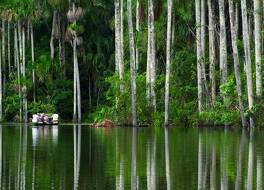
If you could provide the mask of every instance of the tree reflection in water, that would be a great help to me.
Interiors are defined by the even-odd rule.
[[[73,126],[74,142],[74,190],[77,190],[79,187],[79,181],[80,167],[81,151],[81,125],[75,125]]]
[[[134,127],[132,133],[132,156],[131,160],[132,158],[131,169],[131,190],[135,190],[138,189],[137,176],[137,129],[138,128]]]
[[[264,145],[262,141],[264,134],[262,130],[250,131],[213,129],[159,128],[125,128],[103,129],[92,129],[78,125],[62,127],[41,127],[33,128],[23,125],[12,128],[4,125],[0,129],[0,181],[1,189],[66,189],[70,187],[74,189],[114,189],[118,190],[133,189],[146,189],[150,190],[161,189],[191,189],[208,189],[212,190],[221,189],[233,189],[237,190],[248,189],[262,190],[263,186],[263,165]]]

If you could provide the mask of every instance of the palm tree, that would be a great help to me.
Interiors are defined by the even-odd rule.
[[[135,45],[133,28],[132,13],[132,4],[131,0],[127,0],[128,21],[128,26],[129,40],[130,58],[130,65],[131,83],[131,93],[132,111],[132,122],[133,126],[136,126],[137,124],[137,115],[136,104],[137,100],[136,93],[136,75],[135,52]]]

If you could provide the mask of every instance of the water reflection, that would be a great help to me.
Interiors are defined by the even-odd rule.
[[[257,190],[262,190],[262,160],[260,156],[257,156]]]
[[[26,188],[26,172],[27,154],[27,150],[28,130],[27,126],[21,125],[20,127],[19,144],[17,169],[17,173],[16,188],[17,189],[25,190]]]
[[[245,142],[245,137],[246,139],[245,132],[246,134],[245,130],[242,130],[241,140],[240,141],[239,150],[237,156],[237,164],[236,177],[235,186],[235,190],[240,190],[241,186],[242,164],[244,146]]]
[[[137,182],[137,128],[133,128],[132,135],[132,156],[131,161],[132,159],[131,168],[131,190],[134,190],[138,189]]]
[[[152,138],[149,139],[147,147],[147,189],[150,190],[155,190],[156,188],[156,135],[154,134]]]
[[[2,137],[3,139],[2,132],[2,125],[0,125],[0,187],[2,187],[2,167],[3,159],[2,161],[3,157],[3,145],[2,144],[3,140]]]
[[[79,182],[80,166],[81,150],[81,125],[75,125],[73,126],[74,142],[74,190],[77,190],[79,186]]]
[[[169,138],[168,129],[169,128],[165,127],[165,135],[164,133],[165,139],[164,137],[165,141],[165,157],[166,173],[166,178],[167,190],[170,190],[171,188],[171,183],[170,168],[170,159]]]
[[[215,135],[214,132],[206,133],[203,131],[199,132],[198,139],[198,164],[197,168],[198,172],[198,181],[197,185],[198,189],[218,189],[218,185],[216,184],[220,184],[220,189],[226,190],[227,189],[233,189],[237,190],[244,189],[250,190],[255,189],[262,189],[262,168],[263,170],[262,160],[263,152],[258,153],[255,149],[256,135],[255,129],[249,130],[251,131],[242,130],[240,138],[230,140],[233,132],[229,131],[224,132],[220,137]],[[208,159],[206,159],[209,150],[210,151],[211,159],[210,177],[210,181],[208,183],[207,171]],[[233,146],[238,146],[236,155],[233,150]],[[220,176],[219,183],[218,183],[217,176]],[[219,140],[222,140],[220,145]],[[256,164],[253,163],[256,159]],[[248,149],[244,148],[248,147]]]
[[[215,190],[217,189],[216,186],[216,150],[215,145],[212,145],[211,152],[211,164],[210,179],[210,188],[211,190]]]
[[[134,128],[98,129],[92,129],[78,125],[61,127],[38,127],[34,128],[22,125],[13,128],[0,125],[0,189],[92,189],[114,189],[118,190],[133,189],[146,189],[150,190],[161,189],[171,189],[175,190],[190,189],[209,189],[213,190],[220,189],[254,189],[261,190],[263,186],[263,166],[264,146],[263,142],[264,134],[261,130],[250,131],[242,130],[236,131],[217,129],[207,129],[159,128],[155,129],[151,128],[145,129]]]
[[[249,143],[248,160],[248,164],[247,181],[247,190],[252,190],[253,188],[253,165],[254,160],[253,156],[254,158],[253,147],[253,136],[254,131],[253,130],[255,129],[251,129],[250,134]]]

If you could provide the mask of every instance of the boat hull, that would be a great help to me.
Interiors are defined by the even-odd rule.
[[[49,125],[47,126],[57,125],[60,123],[56,122],[52,123],[54,122],[50,123],[32,123],[33,125],[40,126],[46,126]]]

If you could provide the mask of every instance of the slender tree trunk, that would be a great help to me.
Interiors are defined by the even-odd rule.
[[[156,94],[155,90],[156,76],[156,58],[155,41],[155,34],[154,19],[154,15],[153,0],[149,0],[149,4],[150,8],[149,7],[150,13],[150,47],[151,55],[150,53],[151,58],[150,67],[150,80],[151,96],[152,106],[154,110],[155,113],[156,109]]]
[[[202,63],[202,70],[203,82],[205,86],[207,85],[207,81],[205,65],[206,65],[205,54],[205,49],[206,49],[205,47],[206,43],[205,39],[206,31],[206,4],[205,0],[201,0],[201,41],[202,61],[201,65]],[[206,95],[208,95],[207,93]]]
[[[10,75],[11,71],[11,48],[10,43],[11,45],[10,36],[10,23],[8,20],[8,29],[7,27],[8,31],[8,34],[7,32],[8,38],[8,72]]]
[[[132,108],[132,122],[133,126],[136,126],[137,124],[137,117],[136,104],[137,100],[136,93],[136,78],[135,59],[135,49],[134,34],[133,30],[132,11],[132,4],[131,0],[127,0],[128,21],[129,40],[130,56],[130,61],[131,87]]]
[[[252,109],[254,104],[254,100],[252,76],[252,70],[250,52],[250,48],[249,33],[248,24],[247,9],[246,0],[241,0],[241,4],[242,20],[243,35],[244,49],[245,56],[246,70],[247,82],[248,100],[249,107],[250,111]],[[254,121],[252,117],[250,119],[250,126],[253,127],[254,127]]]
[[[75,54],[76,56],[75,60],[76,58],[75,64],[76,62],[76,74],[77,90],[77,97],[78,113],[78,123],[81,123],[81,95],[80,80],[79,67],[78,62],[78,58],[77,53]]]
[[[22,26],[22,45],[23,57],[22,61],[23,60],[22,64],[23,66],[22,75],[25,80],[26,78],[26,62],[25,58],[26,60],[25,53],[26,49],[25,42],[25,28],[26,27]],[[23,95],[23,104],[24,118],[24,122],[27,123],[28,121],[28,110],[27,105],[28,107],[27,96],[27,87],[24,83],[23,85],[23,89],[22,87]]]
[[[73,54],[74,70],[74,81],[73,79],[74,85],[74,91],[73,106],[73,122],[76,122],[77,120],[77,81],[76,77],[77,79],[76,74],[76,54],[75,56],[76,52],[76,44],[74,39],[73,41]]]
[[[211,92],[211,96],[213,108],[215,106],[216,98],[216,82],[215,75],[216,58],[215,39],[215,21],[214,8],[212,2],[212,0],[208,0],[208,7],[209,31],[209,50],[210,68],[210,74]]]
[[[65,37],[64,30],[65,30],[63,16],[62,18],[62,13],[60,12],[58,12],[57,17],[57,22],[59,34],[59,41],[58,39],[59,47],[59,57],[60,65],[63,71],[64,68],[63,55],[63,51],[64,35]],[[62,75],[63,77],[63,74]]]
[[[22,47],[23,49],[22,44],[22,28],[21,30],[22,26],[21,21],[18,21],[18,38],[19,42],[18,40],[19,44],[18,42],[19,50],[19,60],[20,72],[21,74],[23,69],[22,65],[23,67],[22,61],[23,63],[23,51]]]
[[[139,14],[140,10],[139,1],[137,0],[136,3],[136,25],[137,37],[140,31],[140,23]],[[138,70],[139,66],[139,59],[138,44],[136,40],[136,70]]]
[[[115,0],[115,61],[116,73],[119,73],[120,61],[121,61],[120,57],[121,59],[120,42],[120,0]]]
[[[254,0],[254,23],[255,39],[254,37],[255,43],[255,55],[256,73],[256,94],[258,98],[260,98],[262,94],[262,83],[261,64],[261,13],[260,4],[260,0]]]
[[[27,24],[27,36],[26,41],[28,45],[30,41],[30,22],[28,19]]]
[[[239,108],[240,113],[241,117],[242,125],[244,128],[246,125],[246,120],[244,116],[244,109],[242,93],[242,87],[241,80],[240,67],[239,56],[237,44],[237,36],[238,36],[237,32],[236,23],[234,23],[236,16],[235,18],[234,9],[234,4],[233,0],[228,0],[229,4],[230,25],[231,31],[231,36],[233,55],[234,67],[236,82],[236,87],[238,96]]]
[[[172,32],[171,47],[173,48],[175,41],[175,26],[176,22],[175,13],[174,14],[175,9],[176,8],[172,7]]]
[[[198,91],[198,106],[199,112],[202,112],[203,110],[203,105],[202,101],[203,97],[203,92],[202,75],[202,69],[201,64],[202,60],[201,39],[201,1],[199,0],[195,0],[196,14],[196,36],[197,54],[197,73]]]
[[[81,95],[80,82],[80,78],[78,62],[77,47],[77,39],[78,37],[75,31],[73,34],[73,39],[72,43],[73,47],[73,53],[74,71],[74,100],[73,117],[73,121],[76,122],[81,123]],[[75,12],[76,11],[75,4],[74,2],[73,4],[73,12]],[[75,24],[76,24],[76,20],[72,22]]]
[[[121,55],[121,63],[120,67],[121,66],[120,70],[122,78],[123,80],[124,78],[124,33],[123,29],[124,31],[124,26],[123,22],[124,18],[124,7],[123,0],[120,0],[120,15],[121,19],[120,24],[120,41],[121,45],[120,43]]]
[[[124,81],[124,50],[124,44],[123,46],[124,40],[124,34],[123,17],[124,11],[123,4],[123,0],[120,1],[119,14],[119,32],[119,63],[119,79],[122,81]],[[121,83],[120,88],[121,92],[125,91],[124,90],[124,85],[122,84]]]
[[[151,69],[151,42],[150,42],[151,40],[150,35],[151,37],[150,31],[151,23],[149,7],[150,7],[149,4],[149,0],[148,1],[148,36],[147,53],[147,60],[146,77],[146,93],[148,105],[150,105],[151,88],[150,84],[151,80],[151,75],[150,77]]]
[[[167,45],[166,52],[166,71],[165,88],[165,125],[166,127],[169,123],[168,124],[169,116],[169,93],[170,77],[171,53],[171,34],[172,16],[172,0],[168,0],[168,4],[167,19],[167,40],[166,47]]]
[[[50,46],[51,55],[50,55],[52,60],[54,59],[55,55],[54,40],[55,31],[56,23],[57,16],[57,12],[55,9],[53,12],[53,16],[52,29],[51,33]]]
[[[2,20],[2,71],[3,69],[2,73],[3,81],[2,80],[3,84],[3,94],[5,94],[5,88],[6,76],[5,72],[6,70],[5,66],[6,68],[6,53],[5,49],[6,51],[5,46],[6,46],[5,41],[5,20]]]
[[[123,43],[121,37],[123,30],[122,28],[121,30],[121,20],[123,19],[121,16],[121,9],[120,0],[115,0],[115,42],[116,60],[116,72],[119,73],[119,77],[120,81],[123,81],[124,79],[124,67],[122,59],[123,59],[122,56],[123,52],[122,51],[123,46],[122,43]],[[123,84],[120,84],[120,88],[121,92],[125,89],[124,88]]]
[[[120,43],[119,47],[120,51],[119,70],[119,75],[120,81],[124,81],[124,49],[123,45],[124,41],[123,36],[123,5],[124,7],[123,2],[123,0],[120,0],[120,26],[119,24],[120,32]],[[120,88],[121,92],[125,91],[124,90],[124,85],[122,84],[121,83]]]
[[[14,52],[16,65],[17,73],[18,83],[19,99],[19,120],[21,123],[22,119],[22,107],[21,98],[22,100],[21,95],[21,86],[20,73],[21,69],[20,64],[21,63],[20,60],[20,53],[19,53],[21,48],[20,48],[19,44],[20,42],[20,38],[18,36],[18,32],[20,37],[20,24],[18,21],[14,28]]]
[[[200,8],[201,14],[200,12],[201,19],[200,17],[201,27],[200,32],[201,32],[200,36],[201,38],[201,66],[202,72],[201,70],[202,77],[203,93],[205,108],[207,108],[210,103],[210,94],[207,83],[206,68],[205,50],[206,48],[205,49],[206,40],[205,42],[206,30],[206,16],[205,18],[206,10],[206,2],[205,0],[201,0]]]
[[[219,9],[220,27],[220,67],[221,81],[221,85],[223,85],[227,83],[227,78],[228,74],[227,69],[227,47],[226,32],[225,15],[225,0],[219,0]]]
[[[31,22],[30,26],[30,30],[31,46],[31,51],[32,65],[33,67],[32,72],[33,88],[33,101],[36,102],[36,88],[35,73],[35,55],[34,50],[35,52],[34,47],[34,32],[33,25]]]
[[[2,78],[3,80],[2,73],[2,61],[3,63],[2,58],[2,54],[0,53],[0,122],[2,122],[3,118],[3,83]],[[1,45],[0,47],[0,51],[1,53]],[[1,43],[1,39],[0,41]]]
[[[239,11],[239,3],[235,3],[235,26],[237,37],[239,34],[239,16],[240,18]]]
[[[66,62],[65,55],[65,21],[63,21],[62,28],[62,34],[61,38],[62,44],[62,48],[61,57],[62,61],[63,73],[63,77],[66,78],[66,70],[65,66]]]

